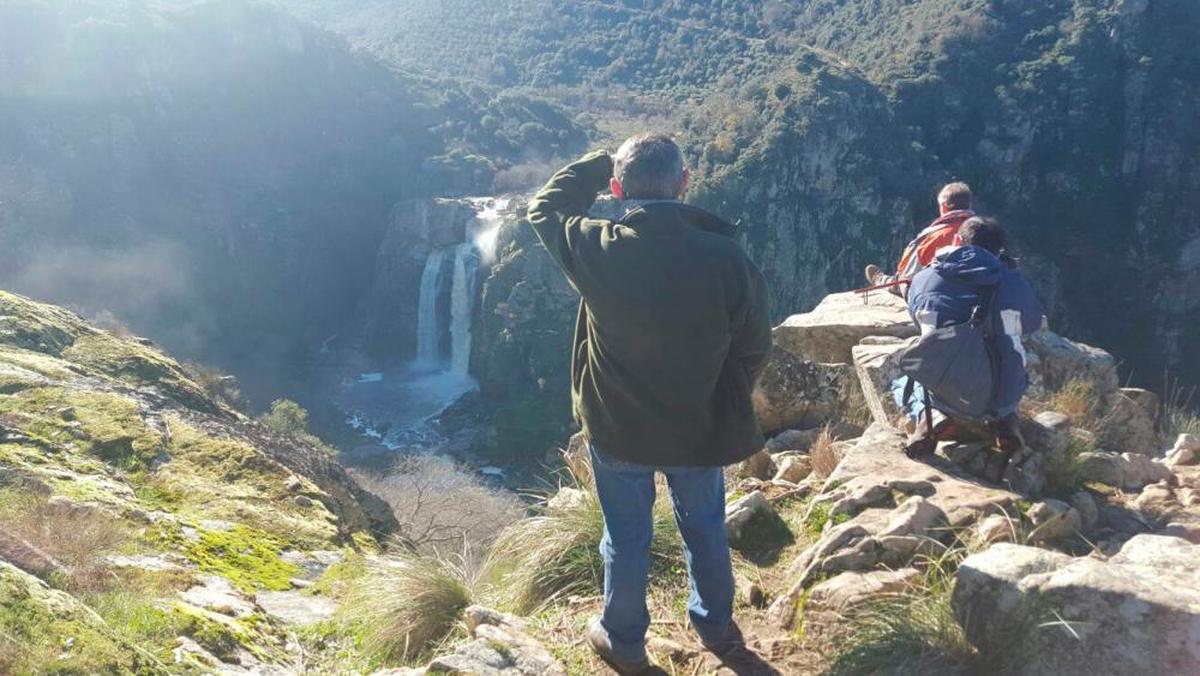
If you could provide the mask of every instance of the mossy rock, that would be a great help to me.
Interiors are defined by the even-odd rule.
[[[60,307],[36,302],[24,297],[0,291],[0,342],[22,348],[56,356],[72,345],[80,334],[92,330],[76,315]]]
[[[183,405],[201,411],[214,413],[223,411],[222,407],[210,398],[200,386],[190,378],[178,363],[159,352],[132,340],[121,339],[106,333],[99,332],[82,336],[63,352],[63,356],[73,362],[134,386],[151,386]]]
[[[120,637],[96,614],[67,593],[52,589],[44,583],[6,563],[0,562],[0,673],[47,673],[64,674],[131,673],[144,674],[167,673],[165,665],[150,653]]]
[[[313,485],[306,487],[308,502],[299,505],[287,485],[293,473],[249,443],[238,438],[215,436],[178,418],[169,418],[170,440],[165,463],[155,469],[153,476],[157,490],[176,496],[179,513],[196,518],[221,519],[244,524],[296,545],[311,548],[330,548],[339,537],[337,517],[326,508],[323,500],[326,496]]]
[[[246,593],[252,594],[258,589],[279,591],[291,589],[290,580],[301,572],[298,567],[283,560],[280,555],[285,546],[284,542],[263,532],[239,525],[226,530],[200,530],[195,539],[183,543],[184,554],[203,571],[219,575]]]

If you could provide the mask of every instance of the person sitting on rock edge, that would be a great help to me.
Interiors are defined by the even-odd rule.
[[[590,621],[586,636],[593,650],[621,673],[639,673],[648,667],[644,638],[651,622],[646,603],[656,472],[665,474],[687,556],[691,593],[687,611],[705,647],[721,654],[738,648],[740,635],[732,621],[734,582],[726,530],[723,467],[746,459],[764,446],[751,401],[752,387],[765,365],[772,343],[767,281],[737,242],[735,227],[703,210],[680,202],[689,178],[678,146],[667,136],[643,135],[628,139],[613,156],[597,150],[557,172],[529,203],[528,220],[581,299],[573,342],[572,395],[574,412],[588,443],[596,488],[603,515],[604,613]],[[622,201],[627,213],[616,221],[586,216],[597,195],[607,188]]]
[[[1001,477],[1009,457],[1025,445],[1020,434],[1017,411],[1029,383],[1022,337],[1040,329],[1044,319],[1042,306],[1012,257],[1006,254],[1007,234],[994,219],[974,217],[965,222],[958,231],[963,245],[940,253],[931,265],[913,278],[907,299],[909,312],[924,334],[934,329],[968,322],[977,306],[990,305],[990,315],[983,320],[991,323],[995,344],[998,383],[991,411],[996,444],[1005,459],[1000,470]],[[928,453],[940,439],[951,435],[952,420],[938,410],[938,403],[934,397],[934,425],[931,431],[921,415],[916,431],[909,441],[909,449],[919,448]]]
[[[906,247],[897,266],[897,273],[890,275],[884,273],[877,264],[869,264],[863,273],[872,287],[911,279],[919,272],[930,265],[939,251],[960,245],[959,230],[962,224],[976,215],[972,208],[972,194],[969,186],[963,182],[953,182],[944,186],[938,194],[939,217],[917,235]],[[889,288],[893,294],[903,296],[905,285],[901,284]]]

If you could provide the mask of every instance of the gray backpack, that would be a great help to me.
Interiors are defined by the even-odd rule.
[[[995,294],[995,289],[975,308],[969,321],[936,329],[925,334],[904,350],[900,357],[899,369],[913,381],[920,382],[925,392],[926,416],[930,415],[930,394],[937,399],[939,410],[952,417],[985,422],[993,419],[993,406],[999,383],[999,357],[992,328],[990,306]]]

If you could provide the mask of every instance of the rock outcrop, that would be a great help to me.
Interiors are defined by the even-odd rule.
[[[208,391],[207,382],[142,339],[118,336],[95,328],[65,310],[0,291],[0,486],[7,498],[0,506],[0,606],[5,634],[37,637],[6,666],[8,644],[0,645],[0,671],[38,672],[54,661],[49,646],[83,672],[140,671],[132,666],[175,651],[179,668],[208,672],[286,663],[293,658],[281,621],[306,619],[289,591],[306,584],[347,551],[377,548],[378,539],[397,529],[390,507],[358,486],[319,441],[308,435],[282,434],[250,419]],[[166,629],[135,648],[110,638],[95,614],[61,591],[49,591],[28,579],[28,572],[50,580],[147,581],[130,587],[128,604]],[[45,605],[64,621],[40,620],[40,610],[8,610]],[[84,649],[113,662],[93,662],[82,656]]]
[[[953,598],[954,612],[971,642],[998,665],[1017,664],[1019,673],[1090,674],[1179,674],[1200,672],[1200,570],[1196,565],[1200,547],[1170,536],[1137,535],[1108,561],[1092,557],[1074,558],[1054,551],[1002,543],[966,559],[959,568]]]
[[[947,463],[937,466],[913,461],[903,455],[903,436],[892,427],[876,423],[850,448],[809,505],[806,521],[821,520],[818,540],[791,563],[788,570],[790,588],[776,599],[771,608],[772,619],[783,627],[795,623],[797,603],[807,589],[821,578],[844,572],[864,572],[882,568],[907,567],[917,556],[940,550],[958,530],[965,529],[988,515],[1017,515],[1018,494],[981,484]]]
[[[773,336],[776,345],[801,359],[821,363],[848,363],[852,361],[851,349],[867,336],[888,336],[902,338],[917,335],[917,328],[909,316],[904,300],[890,293],[880,291],[867,294],[848,292],[830,294],[810,312],[790,316],[774,329]]]

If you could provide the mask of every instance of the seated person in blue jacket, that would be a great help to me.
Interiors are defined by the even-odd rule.
[[[909,312],[924,333],[943,327],[968,322],[977,306],[989,305],[991,334],[995,339],[999,381],[990,417],[996,445],[1005,459],[1000,470],[1002,475],[1008,459],[1024,445],[1019,429],[1017,410],[1029,382],[1022,336],[1039,330],[1043,323],[1043,309],[1032,289],[1017,267],[1017,261],[1006,253],[1007,236],[1003,227],[991,218],[973,217],[964,223],[959,232],[962,246],[941,252],[932,265],[914,276],[907,298]],[[953,438],[954,421],[940,411],[934,397],[933,429],[929,429],[925,416],[920,416],[916,431],[909,441],[909,456],[932,453],[938,440]]]

